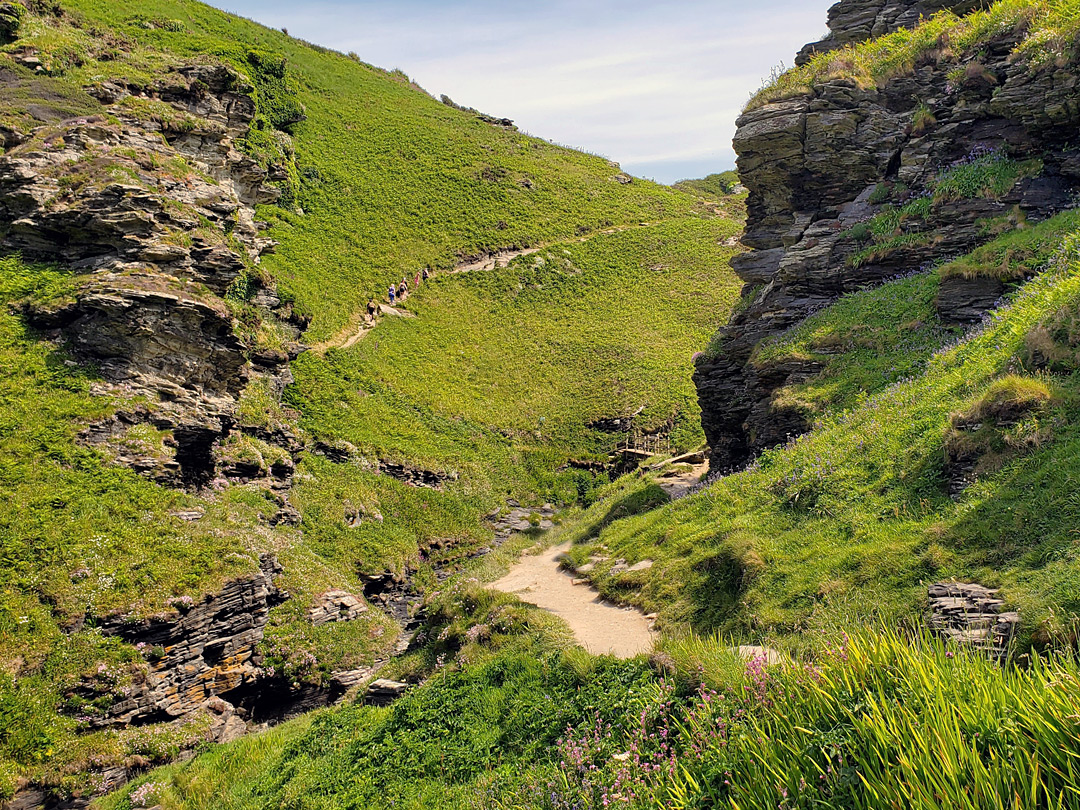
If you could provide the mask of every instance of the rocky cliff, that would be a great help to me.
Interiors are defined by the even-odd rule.
[[[948,10],[960,14],[991,4],[989,0],[918,0],[843,0],[830,8],[828,14],[829,34],[820,41],[806,45],[795,58],[795,65],[804,65],[818,53],[827,53],[847,45],[882,36],[904,28],[913,28],[922,19],[942,10]]]
[[[241,478],[259,474],[228,457],[227,438],[245,429],[236,416],[242,395],[253,382],[278,396],[289,380],[288,361],[301,350],[296,341],[301,324],[275,294],[272,281],[258,270],[259,257],[274,248],[253,216],[255,204],[276,201],[282,192],[267,182],[285,169],[266,169],[235,146],[249,132],[256,110],[252,85],[223,64],[179,65],[148,87],[107,82],[90,89],[101,103],[101,113],[59,121],[25,131],[7,130],[8,150],[0,159],[0,249],[20,252],[27,258],[64,263],[72,271],[70,294],[58,300],[28,302],[25,309],[29,322],[64,342],[77,359],[95,365],[113,396],[140,402],[84,434],[87,440],[109,450],[115,458],[166,485],[199,487],[222,475]],[[263,473],[286,479],[300,443],[285,426],[262,426],[258,441],[277,440],[284,452]],[[128,441],[132,427],[152,425],[160,442]]]
[[[103,620],[100,625],[103,634],[119,636],[146,654],[148,664],[144,673],[131,684],[104,711],[88,720],[91,726],[122,726],[174,719],[195,712],[209,700],[253,682],[262,674],[256,652],[256,645],[262,640],[271,607],[288,597],[274,585],[274,577],[281,570],[272,557],[264,557],[255,575],[234,581],[197,603],[178,600],[174,616],[132,621],[119,617]]]
[[[748,221],[743,243],[751,250],[732,262],[746,285],[743,308],[722,331],[712,350],[698,360],[695,376],[714,471],[737,468],[760,451],[808,429],[802,412],[773,405],[773,392],[821,370],[809,363],[756,364],[753,351],[763,340],[789,328],[842,295],[966,252],[988,238],[988,223],[1039,220],[1071,205],[1080,181],[1080,152],[1073,145],[1080,112],[1077,65],[1058,61],[1039,67],[1015,55],[1026,29],[1020,24],[1003,28],[965,52],[954,51],[945,40],[915,57],[909,67],[871,82],[845,74],[849,60],[840,59],[808,77],[807,86],[764,102],[753,101],[739,120],[734,142],[741,179],[749,190]],[[888,10],[886,29],[915,18],[923,3],[874,3],[846,0],[831,10],[832,46],[858,40],[875,31],[880,15]],[[938,307],[944,320],[975,322],[1004,292],[1004,283],[990,276],[943,281]]]

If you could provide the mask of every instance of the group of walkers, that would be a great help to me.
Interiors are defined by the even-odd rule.
[[[397,302],[404,301],[409,295],[410,287],[407,277],[403,276],[401,282],[396,285],[392,284],[388,287],[387,294],[389,304],[392,308]],[[430,270],[426,267],[417,272],[413,281],[412,289],[418,288],[422,282],[427,281],[431,275]],[[373,296],[367,304],[367,320],[373,323],[379,310],[379,305]]]

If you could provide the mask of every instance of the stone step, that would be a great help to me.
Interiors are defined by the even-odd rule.
[[[369,685],[364,696],[364,702],[370,705],[387,706],[402,696],[410,685],[386,679],[379,679]]]

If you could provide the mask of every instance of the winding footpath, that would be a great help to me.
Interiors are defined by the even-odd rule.
[[[571,548],[569,542],[535,555],[525,554],[506,576],[488,586],[517,596],[523,601],[533,604],[562,618],[570,627],[579,643],[593,654],[614,654],[622,659],[651,651],[658,634],[652,628],[652,622],[638,609],[620,607],[602,599],[599,593],[560,567],[561,557]]]
[[[635,229],[651,227],[660,223],[642,222],[635,225],[614,227],[578,238],[543,244],[530,248],[505,250],[464,261],[445,274],[452,275],[476,272],[483,272],[506,268],[516,258],[532,255],[546,249],[560,245],[582,243],[596,237],[612,235]],[[402,317],[415,317],[411,312],[383,304],[378,309],[374,319],[369,319],[364,312],[359,312],[352,317],[349,324],[335,336],[310,348],[321,355],[332,349],[348,349],[355,345],[377,326],[381,316]]]

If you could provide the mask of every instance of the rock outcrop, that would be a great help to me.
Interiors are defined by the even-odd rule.
[[[28,322],[66,342],[73,356],[96,367],[117,395],[146,397],[150,404],[89,435],[121,439],[129,426],[150,423],[158,430],[173,433],[153,464],[143,452],[136,467],[164,484],[202,486],[216,477],[213,447],[238,426],[237,405],[246,387],[254,381],[279,392],[289,380],[288,362],[302,350],[296,342],[301,324],[284,307],[257,263],[274,245],[254,219],[254,205],[276,201],[282,192],[268,183],[273,173],[234,147],[237,139],[247,134],[256,112],[253,89],[238,73],[222,65],[180,65],[149,88],[106,83],[91,90],[102,101],[102,113],[49,124],[14,137],[17,143],[0,158],[0,246],[29,258],[62,262],[73,270],[70,294],[56,300],[26,304]],[[246,308],[264,324],[245,333],[237,319],[237,307]],[[277,333],[282,348],[262,348],[259,334]]]
[[[885,35],[901,29],[914,27],[923,19],[943,10],[947,10],[962,14],[982,6],[990,5],[990,0],[919,0],[915,3],[908,0],[842,0],[829,9],[828,16],[829,34],[821,41],[806,45],[795,59],[795,65],[803,65],[818,53],[826,53],[850,44]]]
[[[752,250],[733,259],[734,271],[746,282],[745,306],[722,331],[716,351],[698,358],[695,377],[714,472],[736,469],[759,452],[809,428],[802,412],[773,404],[773,392],[821,371],[816,365],[790,360],[777,364],[755,363],[754,350],[764,340],[785,331],[843,295],[969,251],[987,238],[985,223],[1011,215],[1037,221],[1071,205],[1080,181],[1074,135],[1080,120],[1076,66],[1036,68],[1012,56],[1022,30],[999,32],[975,54],[954,56],[943,50],[929,53],[910,71],[869,87],[841,75],[820,80],[806,93],[749,107],[739,120],[735,143],[741,180],[749,188],[748,221],[743,243]],[[941,289],[941,317],[962,322],[974,322],[1000,297],[1002,288],[984,279],[956,279]],[[1010,171],[1011,187],[986,194],[934,193],[945,172],[997,158]],[[882,245],[868,241],[873,217],[923,199],[926,205],[897,226],[896,239]],[[845,19],[839,13],[860,6],[920,8],[920,3],[860,3],[853,1],[834,7],[833,24]],[[847,41],[865,36],[862,26]],[[833,35],[843,38],[847,29],[837,28]]]
[[[330,623],[344,621],[350,621],[357,618],[368,611],[368,607],[359,596],[341,590],[332,590],[320,595],[318,603],[309,610],[309,619],[315,627]]]
[[[1014,611],[1005,611],[1005,602],[998,598],[998,591],[976,584],[948,582],[929,585],[928,592],[930,613],[928,623],[929,628],[944,638],[980,650],[996,660],[1005,660],[1019,624],[1019,614]]]
[[[218,698],[258,679],[262,674],[256,649],[263,636],[271,608],[288,597],[274,585],[274,578],[280,569],[273,557],[263,556],[256,574],[229,583],[218,592],[197,603],[177,599],[175,615],[132,622],[120,616],[99,622],[103,634],[118,636],[142,651],[148,662],[143,676],[124,688],[124,694],[100,714],[87,719],[90,726],[122,726],[169,720],[191,714],[213,698]]]
[[[385,679],[380,679],[371,683],[365,692],[363,700],[367,705],[382,706],[388,706],[403,695],[409,688],[408,684]]]

